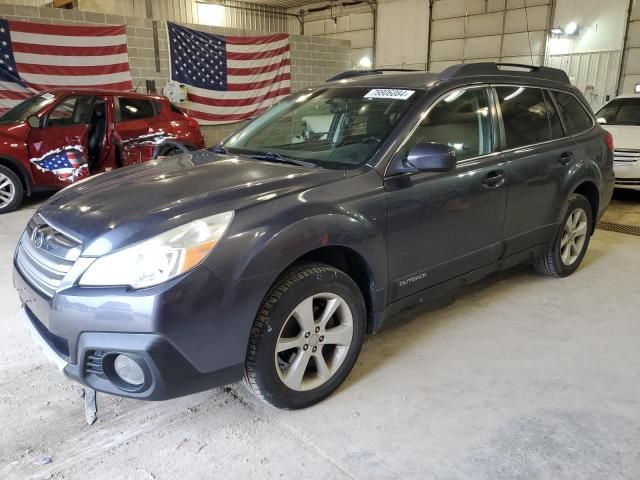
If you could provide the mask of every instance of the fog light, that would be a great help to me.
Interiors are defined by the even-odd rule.
[[[123,354],[118,354],[114,361],[114,371],[121,379],[127,383],[135,386],[139,386],[143,384],[145,379],[143,370],[138,363],[128,356]]]

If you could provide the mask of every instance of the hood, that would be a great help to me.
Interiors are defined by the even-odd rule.
[[[640,126],[628,125],[610,125],[602,124],[601,127],[612,134],[614,147],[616,149],[631,149],[640,150]]]
[[[310,168],[218,154],[203,150],[191,154],[177,155],[98,175],[65,188],[44,204],[38,212],[47,222],[83,243],[92,255],[102,255],[123,246],[145,239],[196,219],[230,210],[237,211],[252,204],[270,200],[344,177],[344,171],[319,168]]]

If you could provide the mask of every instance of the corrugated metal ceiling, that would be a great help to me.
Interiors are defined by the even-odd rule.
[[[249,3],[267,6],[279,7],[284,8],[289,8],[302,7],[306,5],[321,3],[330,3],[330,0],[323,2],[323,0],[245,0]],[[338,4],[342,2],[334,2]]]

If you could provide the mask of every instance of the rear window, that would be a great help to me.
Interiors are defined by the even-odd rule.
[[[159,106],[154,105],[155,102],[145,99],[120,97],[118,98],[119,106],[119,121],[128,121],[147,118],[155,116],[159,110]]]
[[[506,148],[509,149],[548,141],[552,139],[551,128],[547,111],[548,107],[541,89],[515,86],[496,87],[502,113],[506,139]]]
[[[556,100],[560,113],[564,120],[568,135],[573,135],[585,132],[593,126],[593,121],[583,105],[573,95],[557,91],[553,91],[552,93]]]
[[[640,125],[640,98],[622,98],[620,99],[615,99],[605,105],[596,115],[597,121],[602,124],[615,125]]]

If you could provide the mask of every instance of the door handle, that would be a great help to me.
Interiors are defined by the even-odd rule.
[[[566,165],[570,163],[574,158],[574,156],[572,152],[563,152],[558,159],[558,162],[562,165]]]
[[[487,188],[499,188],[504,184],[506,180],[506,176],[504,170],[495,170],[491,171],[484,176],[482,180],[483,185]]]

